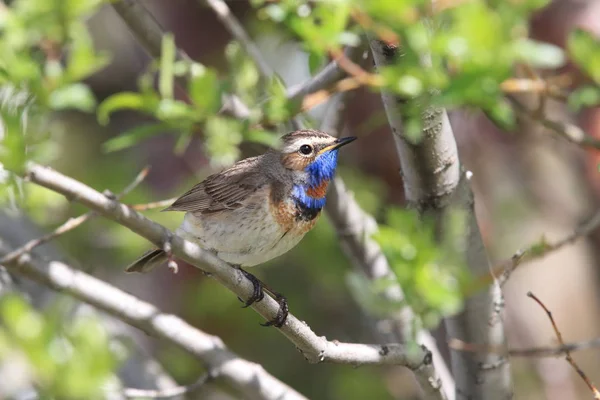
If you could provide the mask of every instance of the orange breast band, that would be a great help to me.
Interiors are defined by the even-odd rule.
[[[329,180],[323,180],[318,186],[307,189],[306,192],[307,195],[312,198],[319,199],[325,197],[327,190],[329,182]]]

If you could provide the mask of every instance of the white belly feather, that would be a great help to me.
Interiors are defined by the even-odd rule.
[[[261,264],[285,253],[298,244],[305,234],[316,221],[302,222],[295,224],[292,229],[287,229],[277,222],[270,210],[268,201],[251,208],[247,206],[224,212],[196,216],[191,213],[186,213],[184,220],[177,233],[189,240],[198,243],[202,248],[216,252],[218,257],[229,263],[247,267]],[[309,223],[310,227],[305,225]]]

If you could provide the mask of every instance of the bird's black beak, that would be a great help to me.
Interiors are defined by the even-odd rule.
[[[356,137],[345,137],[343,138],[338,138],[335,143],[333,148],[336,149],[341,147],[352,142],[358,138]]]
[[[357,139],[356,137],[346,137],[342,138],[336,139],[334,143],[321,149],[318,153],[318,154],[322,154],[329,151],[335,150]]]

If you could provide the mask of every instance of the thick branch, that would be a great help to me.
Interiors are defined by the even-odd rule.
[[[464,239],[464,253],[467,264],[473,274],[479,275],[489,271],[489,264],[475,217],[473,196],[466,179],[461,172],[455,139],[445,109],[428,107],[421,116],[423,130],[421,139],[416,143],[403,136],[403,101],[392,94],[383,92],[382,98],[399,154],[407,202],[425,214],[433,214],[439,223],[444,214],[454,209],[465,211],[468,217]],[[496,355],[488,354],[469,354],[452,351],[452,369],[456,379],[456,398],[493,399],[506,399],[511,397],[509,366]],[[504,342],[503,324],[500,319],[492,320],[494,309],[499,302],[501,294],[496,284],[490,289],[468,299],[462,313],[446,320],[446,325],[450,336],[466,342],[500,344]],[[376,66],[381,67],[395,63],[399,48],[374,39],[370,43]]]
[[[161,249],[169,242],[173,254],[195,266],[202,265],[202,269],[208,273],[241,298],[248,299],[253,292],[253,285],[240,271],[221,260],[211,253],[200,248],[197,244],[187,241],[128,207],[71,178],[65,176],[49,168],[30,163],[27,169],[27,176],[29,180],[57,192],[86,206],[122,225],[148,240]],[[279,329],[303,354],[309,362],[327,362],[356,365],[369,364],[381,364],[402,365],[412,369],[416,369],[431,362],[431,355],[425,351],[407,354],[402,346],[396,345],[385,346],[349,343],[340,343],[336,341],[330,341],[316,335],[307,325],[290,314],[285,324]],[[269,296],[251,306],[266,320],[272,320],[276,315],[280,305]]]
[[[371,280],[389,277],[393,275],[386,258],[377,242],[370,237],[377,229],[377,224],[373,217],[363,211],[352,195],[346,188],[341,178],[335,178],[329,190],[327,203],[325,209],[329,218],[337,233],[343,249],[348,259],[354,264],[355,268]],[[421,330],[417,336],[418,342],[430,350],[433,357],[433,364],[414,372],[415,376],[424,392],[424,399],[433,399],[454,398],[454,381],[437,346],[435,340],[427,330]],[[391,333],[395,341],[405,343],[414,339],[414,335],[410,331],[413,326],[414,315],[411,309],[405,306],[392,317],[393,329]],[[339,100],[343,99],[343,94],[337,94],[325,115],[320,128],[324,131],[341,133]],[[395,303],[400,301],[405,297],[399,284],[388,288],[383,294],[384,298]]]

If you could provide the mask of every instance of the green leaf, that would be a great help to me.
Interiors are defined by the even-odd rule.
[[[559,47],[552,44],[540,42],[527,38],[523,38],[516,42],[515,46],[518,57],[524,62],[529,64],[537,68],[548,68],[555,69],[563,66],[566,62],[566,58],[563,50]]]
[[[309,54],[308,61],[309,71],[311,75],[315,75],[317,73],[324,63],[325,58],[324,54],[317,52],[310,52]]]
[[[111,152],[121,150],[135,145],[147,138],[158,134],[163,133],[169,129],[169,125],[162,123],[154,124],[141,125],[126,131],[122,134],[105,142],[102,147],[104,152]]]
[[[591,33],[581,29],[575,29],[569,36],[567,45],[570,54],[574,61],[582,68],[584,72],[598,84],[600,84],[600,41],[591,34]]]
[[[273,132],[268,131],[260,129],[250,129],[244,136],[245,140],[252,142],[263,144],[272,148],[276,148],[280,144],[280,140],[278,136]]]
[[[193,102],[198,108],[201,115],[205,117],[214,114],[219,111],[222,105],[222,89],[216,71],[205,67],[199,64],[193,64],[191,67],[191,76],[188,89],[191,98]]]
[[[584,86],[579,88],[569,96],[568,100],[569,108],[574,111],[578,111],[585,107],[592,107],[596,106],[600,104],[600,87],[594,86]]]
[[[155,114],[156,118],[163,120],[169,120],[194,119],[198,116],[194,113],[194,109],[188,104],[182,101],[175,100],[166,98],[159,101]]]
[[[96,106],[96,100],[94,95],[88,86],[82,83],[76,83],[59,88],[51,93],[49,99],[49,107],[54,110],[75,109],[86,112],[92,112]]]
[[[173,91],[174,73],[173,69],[175,60],[176,52],[174,37],[171,33],[168,33],[163,36],[162,43],[160,65],[159,88],[159,92],[164,98],[171,99],[173,98]]]
[[[120,92],[113,95],[104,100],[99,106],[97,112],[97,117],[100,124],[105,125],[109,122],[109,117],[114,112],[127,109],[141,111],[152,111],[158,104],[158,99],[147,96],[134,92]]]

